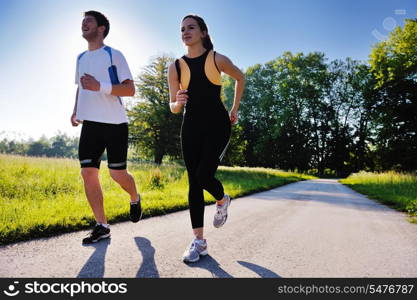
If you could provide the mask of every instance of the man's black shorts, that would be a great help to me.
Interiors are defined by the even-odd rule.
[[[108,166],[111,169],[121,170],[126,169],[127,165],[128,135],[128,127],[127,123],[117,124],[111,124],[88,121],[83,121],[79,145],[79,159],[82,168],[89,167],[99,168],[102,154],[103,154],[105,149],[107,150]]]

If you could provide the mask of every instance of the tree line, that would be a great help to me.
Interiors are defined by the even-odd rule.
[[[56,135],[50,138],[43,136],[37,140],[17,141],[13,139],[9,139],[5,137],[0,140],[0,153],[14,154],[19,155],[37,156],[54,157],[59,157],[76,158],[78,154],[78,144],[79,138],[74,137],[70,137],[63,133],[58,132]]]

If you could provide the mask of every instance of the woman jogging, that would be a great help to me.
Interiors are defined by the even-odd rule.
[[[213,224],[216,228],[223,226],[227,219],[231,198],[225,194],[222,184],[215,177],[215,173],[225,153],[231,135],[231,124],[237,123],[239,106],[244,87],[244,74],[227,57],[215,52],[204,20],[196,15],[188,15],[182,19],[181,28],[181,34],[183,42],[187,48],[187,54],[177,60],[169,67],[168,76],[170,95],[170,108],[173,113],[180,113],[184,107],[184,113],[181,131],[181,141],[183,155],[188,174],[189,184],[188,198],[193,232],[195,237],[183,255],[184,262],[197,262],[201,255],[207,255],[207,242],[204,238],[203,232],[204,212],[204,203],[203,188],[216,198],[216,211]],[[221,71],[236,79],[234,102],[229,115],[220,98],[221,88]]]

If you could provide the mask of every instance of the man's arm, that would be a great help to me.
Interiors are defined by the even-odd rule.
[[[112,85],[112,89],[111,94],[115,96],[134,96],[135,92],[135,88],[133,80],[131,80],[127,79],[120,84],[114,85]]]
[[[134,85],[133,80],[128,79],[123,81],[121,84],[117,84],[113,85],[110,83],[106,83],[97,81],[92,75],[88,74],[84,74],[80,79],[81,83],[83,89],[94,91],[99,91],[104,93],[122,97],[127,96],[134,96],[135,92],[135,88]]]
[[[81,123],[80,121],[76,119],[76,112],[77,108],[78,96],[79,88],[77,88],[77,90],[75,100],[75,104],[73,110],[73,112],[71,116],[71,122],[72,126],[76,127],[77,126]]]

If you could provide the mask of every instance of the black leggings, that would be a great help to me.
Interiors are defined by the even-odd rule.
[[[221,200],[224,196],[223,184],[215,178],[215,173],[226,150],[230,137],[231,129],[230,120],[226,111],[221,120],[211,120],[209,128],[199,122],[193,122],[185,116],[181,130],[181,140],[183,155],[188,174],[189,184],[189,190],[188,197],[192,227],[193,229],[203,227],[204,223],[204,198],[203,189],[207,191],[217,200]]]

